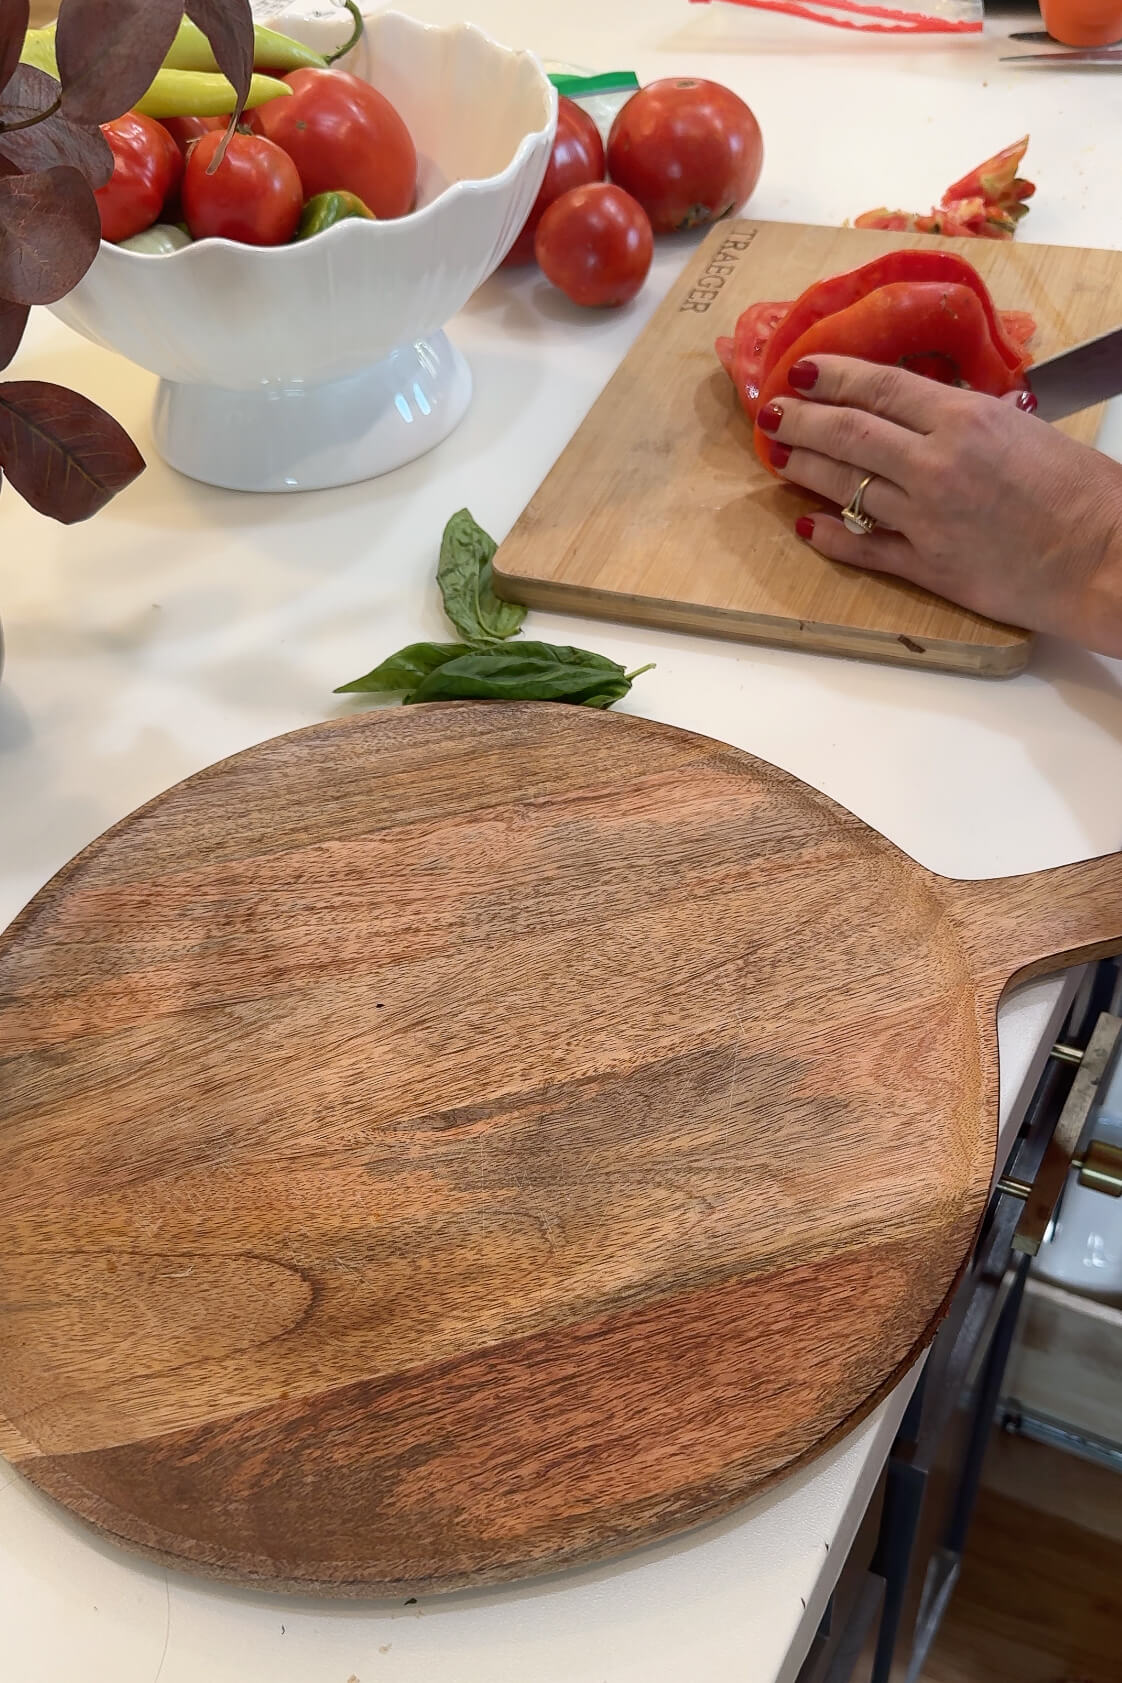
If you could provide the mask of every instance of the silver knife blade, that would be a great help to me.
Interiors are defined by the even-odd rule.
[[[1038,400],[1037,416],[1048,421],[1055,421],[1122,393],[1122,325],[1106,333],[1031,366],[1026,376],[1030,388]]]
[[[1043,45],[1066,52],[1085,50],[1077,48],[1068,48],[1045,30],[1012,32],[1005,38],[1010,41]],[[1106,45],[1122,46],[1122,39],[1119,43]]]
[[[998,62],[1019,65],[1034,66],[1053,65],[1074,65],[1103,66],[1122,65],[1122,47],[1108,47],[1035,54],[1025,54],[1003,57]]]

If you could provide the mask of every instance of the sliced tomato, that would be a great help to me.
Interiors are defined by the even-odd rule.
[[[885,365],[910,367],[924,374],[937,367],[941,380],[998,396],[1021,386],[1020,372],[1012,370],[999,348],[983,298],[973,286],[956,283],[908,280],[885,283],[833,314],[820,316],[770,364],[759,399],[761,408],[777,396],[790,393],[788,375],[795,362],[818,355],[843,355]],[[773,440],[756,425],[754,442],[760,461],[773,473],[769,451]]]
[[[789,302],[761,301],[743,311],[737,321],[733,340],[732,365],[729,371],[743,407],[751,419],[755,417],[763,375],[764,360],[773,334],[791,307]]]
[[[855,217],[854,225],[859,228],[899,232],[914,231],[915,214],[897,210],[892,212],[885,207],[879,207]]]
[[[1025,365],[1020,351],[1005,336],[986,286],[972,266],[954,252],[906,248],[872,260],[862,268],[818,282],[801,295],[776,327],[765,348],[762,371],[765,379],[790,346],[818,321],[852,305],[877,290],[894,283],[937,283],[965,286],[977,296],[996,351],[1012,372],[1019,374]]]
[[[1013,238],[1018,222],[1029,212],[1026,202],[1035,192],[1035,184],[1015,174],[1028,147],[1028,136],[1003,150],[950,186],[930,213],[912,213],[880,207],[856,217],[855,225],[860,228],[935,233],[953,237],[980,237],[1000,240]]]
[[[978,197],[985,201],[1000,204],[1010,193],[1017,178],[1017,172],[1027,150],[1030,138],[1027,134],[1023,139],[1003,149],[953,184],[944,193],[942,202],[946,204],[959,200]],[[1022,183],[1031,190],[1028,194],[1016,194],[1017,198],[1030,196],[1033,189],[1031,183]]]
[[[766,302],[751,305],[738,319],[734,335],[718,337],[715,346],[717,356],[736,388],[738,398],[749,417],[754,420],[758,409],[768,349],[779,326],[790,314],[793,302]],[[1017,352],[1017,367],[1010,371],[1021,372],[1031,365],[1032,357],[1028,348],[1036,333],[1036,320],[1028,311],[1001,311],[996,314],[1005,343]],[[915,371],[937,380],[947,380],[947,363],[942,357],[933,357],[925,364],[918,358],[908,364]]]
[[[1032,360],[1027,355],[1027,348],[1036,335],[1036,322],[1031,313],[1023,311],[1001,311],[1000,316],[1003,329],[1008,340],[1020,349],[1027,365]]]

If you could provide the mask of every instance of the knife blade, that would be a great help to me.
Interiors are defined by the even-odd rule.
[[[1034,54],[1025,54],[1003,57],[998,62],[1016,65],[1036,66],[1051,65],[1081,65],[1105,67],[1122,64],[1122,47],[1107,47]]]
[[[1055,421],[1122,393],[1122,325],[1106,333],[1030,366],[1026,376],[1030,388],[1038,400],[1037,416],[1048,421]]]
[[[1006,39],[1010,41],[1043,45],[1056,49],[1061,49],[1066,52],[1086,49],[1068,48],[1045,30],[1011,32]],[[1122,46],[1122,39],[1116,44],[1099,44],[1103,46]]]

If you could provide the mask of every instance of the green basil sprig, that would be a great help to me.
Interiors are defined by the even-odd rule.
[[[335,693],[401,693],[406,704],[439,700],[494,699],[531,699],[561,701],[604,709],[628,694],[633,680],[648,666],[628,674],[620,664],[587,650],[526,640],[511,647],[472,648],[463,644],[420,643],[408,646],[365,675],[342,686]]]
[[[453,516],[444,530],[438,576],[446,613],[463,640],[455,643],[420,642],[406,646],[368,673],[339,687],[335,693],[401,694],[404,704],[460,700],[545,700],[607,709],[628,694],[634,679],[651,668],[647,665],[629,673],[617,662],[588,650],[528,640],[509,643],[519,632],[526,608],[500,600],[493,591],[491,568],[496,545],[464,509]]]
[[[631,676],[617,662],[583,649],[527,641],[510,648],[471,651],[439,665],[406,698],[409,703],[443,700],[482,699],[486,700],[535,699],[606,708],[631,690]]]

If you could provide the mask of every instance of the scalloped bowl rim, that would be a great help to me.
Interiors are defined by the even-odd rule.
[[[548,136],[556,114],[557,94],[537,55],[529,49],[508,47],[471,21],[443,24],[428,23],[393,9],[375,16],[400,18],[421,33],[429,35],[473,35],[509,59],[528,62],[536,69],[547,92],[549,112],[545,125],[524,134],[508,164],[494,175],[460,179],[451,183],[426,204],[397,218],[367,220],[347,217],[310,240],[274,246],[256,246],[224,237],[208,237],[170,252],[139,252],[102,240],[100,253],[113,252],[115,258],[131,263],[171,262],[207,261],[194,254],[230,250],[268,261],[293,260],[333,239],[337,245],[340,238],[381,237],[385,228],[421,225],[449,201],[514,181],[531,150]]]

